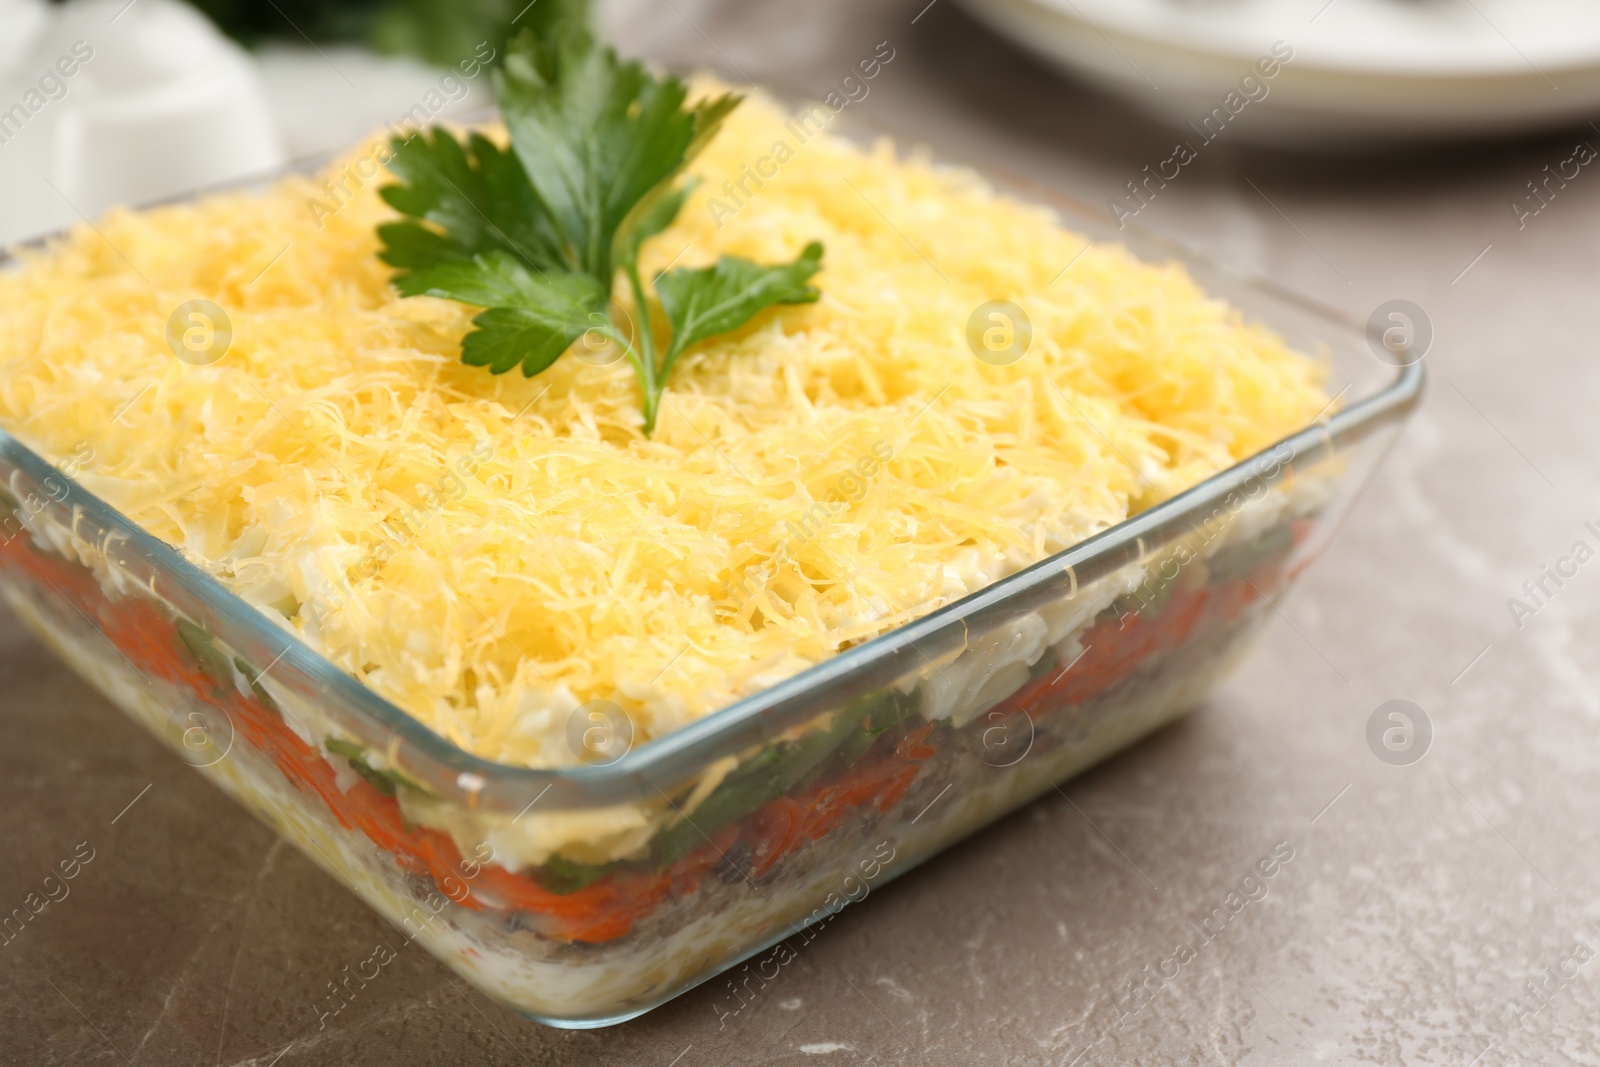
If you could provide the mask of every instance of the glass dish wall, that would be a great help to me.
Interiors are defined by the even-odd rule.
[[[109,698],[455,971],[510,1008],[555,1026],[594,1027],[630,1018],[763,951],[728,979],[730,1013],[786,961],[791,938],[936,852],[1183,713],[1238,659],[1287,586],[1316,557],[1421,393],[1421,366],[1392,367],[1372,356],[1360,331],[1311,306],[1129,232],[1109,232],[1096,214],[1059,201],[1065,223],[1095,238],[1119,240],[1147,258],[1182,260],[1203,287],[1329,363],[1330,409],[1315,424],[1182,494],[1054,557],[608,763],[620,721],[595,713],[592,765],[547,772],[493,765],[457,749],[363,686],[92,495],[15,439],[0,433],[0,594],[42,639]],[[632,833],[638,845],[623,861],[585,862],[586,839]],[[334,986],[318,1009],[335,1015],[347,996]]]

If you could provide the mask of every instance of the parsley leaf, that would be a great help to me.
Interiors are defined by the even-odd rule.
[[[729,94],[684,109],[688,86],[673,76],[654,78],[637,62],[622,62],[611,49],[597,45],[586,25],[569,19],[544,38],[525,30],[512,45],[497,79],[500,101],[515,151],[559,232],[569,269],[585,271],[608,285],[613,273],[613,241],[630,212],[655,189],[675,176],[705,143],[741,98]]]
[[[696,182],[692,179],[677,187],[663,183],[644,198],[626,218],[613,243],[613,254],[616,262],[636,266],[639,250],[645,241],[663,231],[672,224]]]
[[[385,245],[380,258],[403,271],[394,281],[402,295],[415,295],[426,290],[410,282],[413,271],[445,261],[466,260],[493,250],[509,251],[531,267],[542,270],[562,268],[559,241],[518,159],[479,134],[472,134],[464,147],[448,130],[434,128],[431,139],[425,132],[391,141],[394,154],[387,167],[402,182],[382,188],[384,201],[417,221],[405,220],[379,226],[378,233]]]
[[[603,314],[607,293],[597,281],[585,274],[531,272],[519,259],[503,251],[496,250],[469,260],[452,260],[413,270],[406,281],[411,290],[487,308],[472,320],[478,328],[464,339],[462,360],[469,365],[487,366],[493,374],[503,373],[520,364],[526,377],[548,368],[584,331],[610,323]]]
[[[653,74],[596,41],[587,24],[583,0],[548,0],[535,24],[512,41],[494,82],[510,136],[509,150],[474,132],[464,142],[443,128],[394,140],[389,169],[399,181],[382,189],[383,198],[404,217],[378,227],[382,260],[399,269],[393,281],[402,296],[433,295],[483,308],[463,341],[462,360],[500,374],[519,366],[528,377],[547,369],[580,336],[593,329],[623,350],[641,384],[645,434],[652,432],[667,378],[677,358],[694,344],[738,328],[773,304],[814,302],[821,294],[807,282],[820,268],[822,245],[813,242],[791,263],[767,266],[728,256],[709,268],[671,270],[656,277],[653,303],[637,270],[641,246],[673,223],[693,188],[679,176],[742,99],[730,93],[690,105],[687,86],[677,77]],[[608,300],[620,271],[632,296],[638,336],[625,336],[614,321]],[[659,356],[653,325],[657,304],[671,331]]]
[[[759,312],[775,304],[814,303],[820,296],[820,291],[806,282],[819,270],[823,246],[813,241],[792,263],[767,266],[736,257],[722,256],[714,266],[695,270],[680,268],[663,273],[655,281],[655,288],[673,331],[664,359],[664,368],[668,368],[685,349],[707,338],[739,328]]]

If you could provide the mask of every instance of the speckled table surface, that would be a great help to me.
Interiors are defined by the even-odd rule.
[[[1252,658],[1195,714],[847,909],[739,1016],[719,1021],[720,991],[703,987],[634,1022],[599,1032],[558,1032],[508,1015],[418,952],[405,954],[325,1029],[311,1003],[327,978],[392,934],[381,919],[109,706],[8,619],[0,623],[0,901],[11,908],[82,841],[95,852],[65,899],[0,950],[0,1062],[20,1064],[494,1064],[1017,1063],[1439,1064],[1600,1063],[1600,964],[1586,961],[1600,945],[1600,573],[1583,568],[1519,628],[1506,603],[1600,522],[1600,467],[1593,439],[1600,364],[1590,358],[1600,244],[1600,177],[1580,176],[1521,231],[1505,204],[1584,132],[1522,142],[1334,160],[1274,155],[1218,144],[1167,189],[1141,220],[1361,317],[1391,297],[1417,301],[1435,326],[1432,394],[1327,554],[1305,578]],[[735,70],[797,92],[821,94],[877,41],[892,41],[897,56],[859,106],[868,117],[1098,203],[1170,148],[1171,135],[1089,91],[1058,82],[945,3],[880,3],[674,2],[610,7],[625,48],[673,62]],[[1408,767],[1379,761],[1364,735],[1373,709],[1397,697],[1416,702],[1433,723],[1431,750]],[[1258,898],[1179,968],[1165,962],[1266,854],[1292,855]]]

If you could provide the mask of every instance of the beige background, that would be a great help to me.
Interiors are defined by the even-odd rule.
[[[1308,1064],[1600,1063],[1600,963],[1589,962],[1518,1029],[1507,1003],[1580,941],[1600,949],[1600,807],[1600,561],[1589,565],[1519,632],[1504,602],[1580,537],[1600,512],[1595,436],[1600,369],[1591,357],[1600,239],[1600,176],[1586,171],[1519,232],[1506,202],[1593,129],[1516,142],[1325,160],[1209,146],[1140,220],[1363,318],[1382,301],[1403,296],[1425,307],[1436,329],[1431,396],[1328,554],[1307,576],[1252,659],[1195,715],[846,910],[753,1004],[718,1029],[719,982],[619,1028],[582,1034],[550,1030],[504,1013],[413,948],[320,1031],[312,999],[393,933],[379,918],[98,698],[7,619],[0,623],[0,905],[8,911],[82,840],[97,850],[70,893],[0,951],[0,1062],[19,1064],[507,1064]],[[1087,91],[1059,82],[976,26],[949,1],[900,3],[667,2],[614,4],[608,11],[626,50],[819,95],[883,40],[897,52],[858,109],[864,117],[1098,203],[1171,149],[1173,136]],[[1280,841],[1295,851],[1269,888],[1136,1014],[1119,1021],[1117,1002]],[[1434,724],[1432,750],[1413,767],[1380,763],[1363,737],[1369,713],[1391,698],[1416,700]]]

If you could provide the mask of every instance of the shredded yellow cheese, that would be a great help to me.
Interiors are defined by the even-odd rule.
[[[819,303],[779,308],[685,356],[674,371],[654,437],[643,437],[637,384],[627,365],[581,345],[532,380],[461,365],[458,348],[475,309],[428,297],[398,299],[376,254],[375,226],[390,216],[364,152],[322,179],[289,178],[264,194],[235,194],[139,213],[116,211],[0,277],[0,423],[357,677],[455,743],[492,759],[537,767],[575,764],[567,718],[585,700],[612,699],[633,717],[637,743],[663,734],[1086,537],[1252,453],[1309,421],[1325,404],[1316,365],[1199,290],[1179,267],[1142,265],[1116,246],[1089,246],[1041,209],[997,195],[975,175],[814,133],[760,97],[746,101],[693,169],[702,181],[676,223],[645,248],[644,275],[733,253],[768,263],[791,258],[811,239],[825,244]],[[199,297],[225,309],[233,335],[223,358],[202,367],[175,358],[166,333],[174,308]],[[966,338],[973,309],[990,300],[1014,301],[1032,322],[1031,347],[1006,367],[977,359]]]

